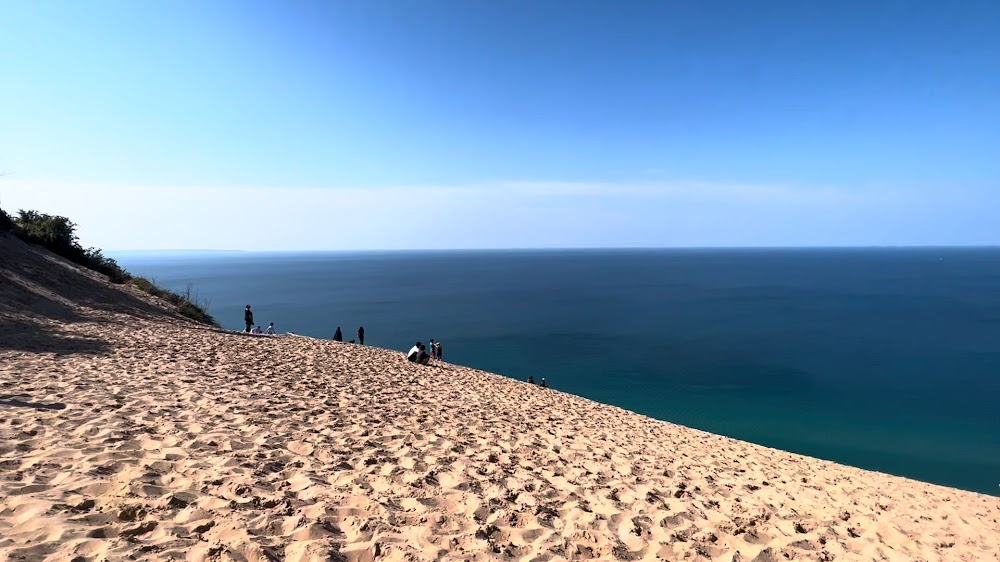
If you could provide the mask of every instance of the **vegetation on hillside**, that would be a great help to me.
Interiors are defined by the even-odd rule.
[[[192,286],[188,285],[183,294],[163,289],[150,280],[143,277],[133,277],[128,282],[134,286],[145,292],[158,297],[174,305],[180,314],[184,316],[205,324],[218,325],[213,317],[206,312],[208,304],[206,300],[199,299],[197,295],[193,293]]]
[[[214,319],[207,311],[207,301],[201,301],[193,294],[190,285],[182,295],[162,288],[151,281],[142,277],[134,276],[118,265],[114,259],[104,256],[100,249],[92,247],[84,249],[80,244],[75,232],[76,224],[65,217],[50,215],[31,210],[22,210],[13,218],[0,208],[0,232],[10,232],[27,243],[39,245],[72,262],[103,274],[107,276],[111,282],[118,284],[128,283],[147,293],[158,297],[174,305],[179,313],[184,316],[205,324],[217,325]]]
[[[0,232],[8,232],[14,229],[14,225],[13,221],[9,215],[0,208]]]

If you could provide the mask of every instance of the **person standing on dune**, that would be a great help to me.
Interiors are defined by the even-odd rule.
[[[251,305],[247,304],[245,310],[245,326],[246,324],[245,332],[250,333],[254,322],[253,318],[253,314],[251,310]]]
[[[364,327],[362,326],[363,327],[359,327],[357,334],[358,334],[358,340],[360,344],[360,345],[364,345],[365,331]]]

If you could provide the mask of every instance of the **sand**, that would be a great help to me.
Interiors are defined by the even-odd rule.
[[[0,561],[237,560],[669,560],[779,561],[784,560],[997,560],[1000,552],[1000,498],[936,486],[787,453],[674,425],[549,389],[447,363],[421,366],[406,362],[401,352],[295,337],[246,337],[199,326],[163,311],[154,300],[121,290],[42,256],[21,269],[10,266],[10,240],[0,241],[0,312]]]

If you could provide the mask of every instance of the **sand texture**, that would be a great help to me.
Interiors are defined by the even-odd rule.
[[[436,560],[701,560],[761,562],[790,560],[997,561],[1000,550],[1000,499],[838,465],[700,432],[511,379],[450,364],[413,365],[398,352],[291,336],[264,338],[228,334],[178,319],[147,298],[122,290],[0,236],[0,561],[199,560],[289,560],[413,561]]]

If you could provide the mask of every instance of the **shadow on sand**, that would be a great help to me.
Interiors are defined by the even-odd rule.
[[[115,313],[123,313],[146,318],[169,316],[167,312],[76,267],[40,248],[28,245],[6,234],[0,235],[0,350],[43,352],[62,354],[104,354],[110,349],[109,343],[98,338],[66,333],[59,329],[59,325],[87,322],[101,322],[101,319],[88,315],[86,309]]]
[[[43,403],[22,401],[18,398],[19,396],[26,397],[29,395],[10,395],[0,394],[0,407],[20,407],[41,410],[61,410],[67,407],[65,403]]]

